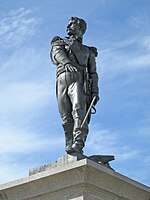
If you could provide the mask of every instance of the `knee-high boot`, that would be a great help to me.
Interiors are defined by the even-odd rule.
[[[73,133],[73,143],[72,148],[76,151],[82,153],[83,153],[83,147],[84,149],[86,138],[87,140],[88,129],[82,128],[76,128]]]
[[[63,124],[63,128],[65,133],[65,151],[68,153],[71,151],[73,142],[73,123],[65,123],[67,124]]]
[[[73,113],[72,111],[74,122],[73,138],[73,142],[72,149],[75,151],[81,153],[83,153],[83,149],[85,145],[86,137],[87,139],[88,129],[88,125],[87,120],[84,124],[82,128],[81,129],[81,125],[85,116],[85,109],[75,109]]]

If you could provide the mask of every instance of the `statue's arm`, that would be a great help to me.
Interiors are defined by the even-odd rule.
[[[92,81],[91,88],[92,97],[96,96],[97,98],[96,103],[99,99],[99,92],[98,81],[99,79],[96,67],[95,53],[92,52],[94,51],[90,51],[89,62],[88,68],[89,72],[89,77]]]
[[[69,63],[71,62],[69,58],[68,58],[66,53],[65,50],[64,43],[62,39],[58,37],[56,37],[58,38],[54,37],[51,43],[51,47],[52,46],[50,55],[51,59],[54,64],[62,64],[64,66]]]

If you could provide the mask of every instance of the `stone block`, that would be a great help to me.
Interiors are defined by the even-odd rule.
[[[87,158],[79,160],[76,158],[70,159],[72,158],[66,156],[61,158],[54,164],[51,163],[47,165],[30,170],[30,174],[29,176],[6,184],[0,185],[0,200],[150,200],[150,188],[135,181],[99,164],[88,159]]]

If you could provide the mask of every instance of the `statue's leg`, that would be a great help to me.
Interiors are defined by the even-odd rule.
[[[68,95],[68,84],[66,82],[66,77],[65,72],[58,77],[56,88],[57,86],[57,94],[56,92],[58,105],[59,110],[63,123],[62,123],[65,135],[65,149],[67,153],[71,148],[73,143],[73,132],[74,122],[72,116],[72,107],[71,102]]]
[[[68,154],[71,150],[72,151],[73,137],[73,130],[74,124],[72,123],[66,123],[62,125],[64,126],[63,127],[65,134],[65,150]]]
[[[74,126],[73,137],[73,143],[72,148],[76,151],[82,153],[83,153],[83,148],[84,148],[88,133],[88,127],[85,128],[85,127],[80,128],[79,126]],[[74,120],[76,121],[80,121],[80,119],[76,116],[78,115],[74,115]]]
[[[87,120],[82,128],[81,129],[81,125],[86,114],[86,97],[85,93],[83,89],[83,78],[80,72],[76,72],[74,80],[76,78],[75,82],[71,85],[69,87],[69,94],[72,104],[72,114],[74,122],[73,138],[73,142],[72,149],[77,152],[83,153],[83,149],[85,145],[86,137],[87,139],[88,129],[88,124]]]

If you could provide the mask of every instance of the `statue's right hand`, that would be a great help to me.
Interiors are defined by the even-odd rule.
[[[77,71],[76,67],[72,65],[69,63],[68,62],[65,66],[66,71],[71,72],[76,72]]]

